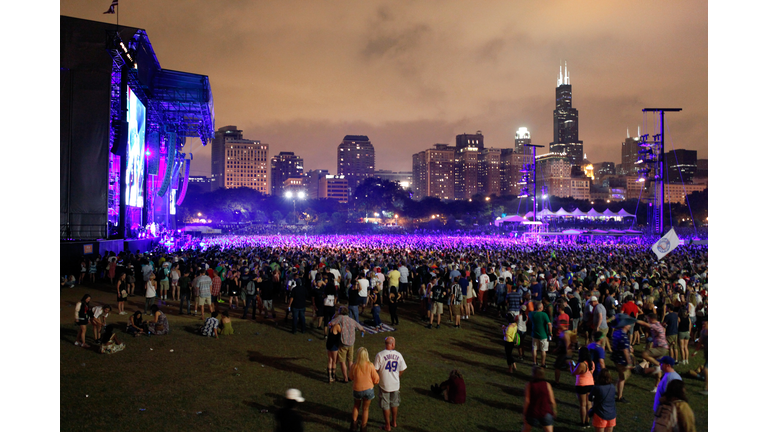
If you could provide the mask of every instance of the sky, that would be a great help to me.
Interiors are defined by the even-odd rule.
[[[667,113],[667,148],[697,150],[699,159],[708,158],[708,13],[705,1],[584,2],[562,1],[533,2],[525,1],[310,1],[120,0],[119,24],[145,29],[162,68],[207,75],[212,85],[216,128],[236,124],[246,138],[268,143],[270,156],[289,150],[304,158],[305,169],[325,169],[336,173],[336,148],[346,134],[367,135],[376,149],[376,169],[412,171],[412,155],[437,143],[454,144],[456,134],[483,132],[486,147],[513,148],[515,130],[528,127],[534,144],[549,145],[553,138],[553,113],[559,68],[567,62],[573,93],[573,106],[579,110],[580,136],[590,162],[620,161],[621,144],[628,133],[657,133],[657,118],[641,111],[648,107],[683,108],[680,113]],[[117,15],[104,15],[111,1],[61,0],[60,15],[113,23]],[[188,139],[184,150],[195,154],[191,175],[210,175],[210,144],[204,147],[200,140]]]

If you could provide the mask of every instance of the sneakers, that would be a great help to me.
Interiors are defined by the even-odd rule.
[[[432,324],[429,324],[425,327],[428,329],[432,329]]]
[[[621,399],[617,399],[618,402],[625,403],[629,403],[629,401],[624,397],[619,398]]]
[[[440,328],[440,324],[437,324],[435,328],[438,329]]]
[[[75,346],[79,346],[83,345],[78,341],[75,341],[74,344]]]
[[[119,312],[119,315],[125,315],[128,313],[124,311],[121,312]]]
[[[654,394],[657,393],[657,387],[654,387],[650,392]]]

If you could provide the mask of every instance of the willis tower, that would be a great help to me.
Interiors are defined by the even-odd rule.
[[[579,141],[578,126],[578,110],[572,107],[572,91],[566,63],[565,66],[565,76],[561,66],[556,91],[556,107],[553,113],[553,122],[554,136],[553,141],[550,145],[550,152],[566,154],[572,165],[581,165],[583,160],[583,141]]]

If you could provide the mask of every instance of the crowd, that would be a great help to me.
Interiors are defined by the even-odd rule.
[[[550,383],[542,379],[544,368],[554,367],[558,386],[561,370],[576,376],[575,393],[582,423],[608,432],[617,424],[615,404],[628,402],[622,391],[632,373],[651,376],[654,381],[656,423],[669,422],[672,414],[683,430],[695,430],[680,376],[673,365],[688,363],[690,340],[707,355],[707,245],[683,245],[660,261],[650,252],[651,238],[613,239],[586,244],[562,243],[541,244],[510,236],[422,235],[315,236],[225,236],[197,239],[182,250],[114,254],[81,263],[79,283],[104,277],[116,286],[118,313],[123,314],[126,297],[144,295],[146,320],[138,310],[129,319],[128,332],[135,335],[169,333],[168,320],[155,301],[177,301],[180,314],[199,315],[202,335],[214,337],[233,332],[229,314],[242,312],[241,319],[258,319],[278,324],[275,303],[285,303],[292,333],[307,332],[307,308],[313,315],[309,325],[323,332],[328,353],[328,382],[354,382],[353,429],[359,417],[364,429],[374,384],[380,384],[380,399],[387,429],[396,426],[399,395],[382,395],[394,387],[382,376],[378,354],[371,368],[367,352],[354,349],[354,337],[366,308],[370,308],[374,328],[382,326],[382,306],[388,305],[390,325],[398,326],[398,306],[407,298],[418,302],[425,331],[436,331],[447,323],[457,331],[475,314],[486,314],[503,320],[504,355],[511,373],[529,348],[535,371],[525,391],[524,419],[526,428],[540,426],[550,431],[557,413]],[[76,320],[80,328],[77,344],[85,347],[86,325],[95,318],[102,328],[111,309],[105,306],[97,317],[85,298],[77,305]],[[434,389],[456,401],[459,371]],[[693,375],[707,380],[707,364]],[[396,360],[383,368],[389,373],[401,364]],[[647,345],[639,354],[634,352],[633,345]],[[340,363],[342,378],[337,377],[336,364]]]

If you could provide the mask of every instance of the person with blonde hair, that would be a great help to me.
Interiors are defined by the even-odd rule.
[[[379,375],[369,357],[368,350],[364,347],[357,349],[356,362],[350,367],[350,377],[353,382],[353,391],[354,403],[350,428],[351,431],[356,430],[358,423],[358,414],[362,411],[360,418],[360,427],[362,432],[366,432],[367,428],[370,404],[374,397],[374,385],[379,383]]]

